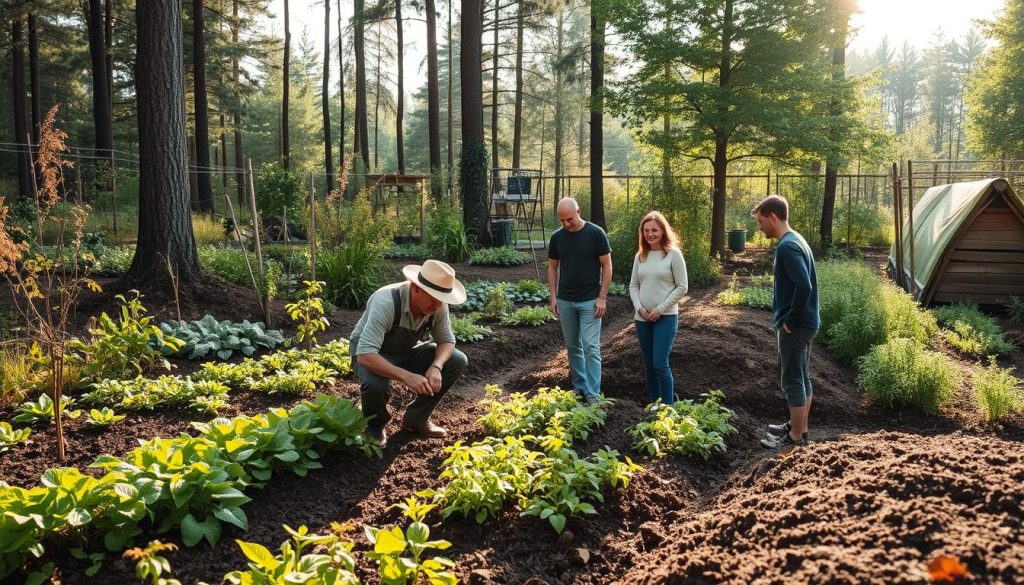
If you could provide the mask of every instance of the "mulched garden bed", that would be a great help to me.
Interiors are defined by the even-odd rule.
[[[583,454],[607,445],[645,467],[627,489],[610,493],[596,515],[571,519],[561,537],[545,522],[508,512],[482,525],[454,516],[432,526],[432,536],[454,542],[445,554],[456,563],[459,579],[468,583],[791,583],[875,583],[924,582],[927,563],[938,553],[954,555],[968,565],[971,583],[1019,582],[1024,559],[1020,533],[1024,468],[1020,414],[999,426],[982,424],[968,401],[936,416],[882,409],[865,402],[856,385],[856,372],[816,345],[811,371],[816,398],[811,420],[813,446],[786,458],[758,446],[765,424],[786,416],[777,381],[775,343],[768,312],[722,306],[714,300],[720,286],[693,291],[682,309],[672,362],[681,398],[693,398],[710,389],[721,389],[739,432],[728,439],[728,453],[710,460],[648,457],[632,450],[629,429],[643,417],[644,382],[628,298],[613,298],[604,325],[604,391],[615,400],[604,426],[575,448]],[[278,475],[245,506],[251,528],[245,533],[227,530],[218,545],[182,549],[168,557],[182,583],[219,583],[224,573],[247,564],[234,539],[258,542],[275,551],[286,536],[281,525],[322,530],[332,522],[348,522],[361,528],[352,534],[359,551],[368,548],[361,525],[389,526],[402,521],[392,505],[424,488],[437,487],[444,444],[481,438],[479,401],[485,383],[500,383],[507,391],[568,384],[566,359],[557,323],[534,329],[495,328],[499,335],[487,341],[460,346],[470,358],[471,373],[441,404],[434,419],[450,431],[446,440],[421,440],[390,426],[393,434],[381,460],[343,451],[324,458],[324,467],[304,477]],[[100,437],[76,423],[69,425],[71,464],[84,467],[101,452],[124,453],[137,439],[186,431],[192,413],[170,412],[135,415]],[[53,462],[47,431],[32,435],[38,443],[0,456],[0,479],[24,486]],[[65,583],[116,584],[135,582],[133,568],[112,554],[96,578],[83,577],[84,564],[62,557]],[[460,279],[515,280],[535,277],[535,267],[487,268],[458,265]],[[290,402],[237,393],[227,414],[260,412]],[[770,269],[770,255],[752,249],[725,270],[759,274]],[[360,313],[340,310],[327,337],[347,336]],[[218,318],[241,318],[215,298],[197,300],[197,311],[209,306]],[[357,383],[345,378],[329,392],[358,400]],[[364,561],[359,567],[364,582],[377,582],[373,564]],[[412,397],[397,390],[391,404],[399,405]],[[181,545],[176,532],[158,536]],[[1020,349],[1007,362],[1020,363]]]

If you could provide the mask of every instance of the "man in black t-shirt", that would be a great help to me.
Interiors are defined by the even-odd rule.
[[[565,198],[558,203],[557,212],[562,227],[552,234],[549,244],[548,281],[551,292],[550,308],[559,319],[566,345],[573,387],[588,405],[597,402],[601,391],[601,367],[600,336],[601,320],[606,311],[607,297],[612,275],[611,249],[607,235],[602,228],[581,218],[579,204],[572,198]]]

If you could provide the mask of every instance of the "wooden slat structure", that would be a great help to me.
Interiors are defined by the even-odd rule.
[[[924,304],[970,301],[980,304],[1005,305],[1010,303],[1013,296],[1024,298],[1024,215],[1007,197],[1005,189],[999,189],[997,184],[980,202],[960,227],[950,244],[943,253],[937,272],[922,292],[922,300]]]

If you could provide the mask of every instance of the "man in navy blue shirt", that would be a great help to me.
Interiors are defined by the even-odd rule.
[[[558,203],[557,212],[562,227],[553,233],[549,241],[548,282],[551,293],[550,309],[558,317],[566,344],[572,383],[584,402],[589,405],[598,402],[601,390],[601,364],[600,337],[601,321],[606,310],[608,292],[612,275],[611,249],[607,235],[601,227],[582,219],[578,202],[572,198],[564,198]]]
[[[751,212],[757,220],[759,228],[768,238],[778,240],[774,263],[773,316],[777,333],[781,387],[789,408],[789,421],[782,424],[769,424],[767,437],[760,442],[767,448],[785,449],[808,444],[808,417],[813,397],[809,369],[812,343],[820,325],[817,281],[813,255],[805,239],[788,225],[788,202],[780,196],[769,196],[760,202]]]

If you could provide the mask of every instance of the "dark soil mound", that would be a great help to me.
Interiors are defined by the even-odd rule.
[[[640,583],[827,583],[879,584],[928,582],[928,562],[940,555],[951,555],[967,565],[969,574],[962,582],[987,583],[1020,583],[1024,577],[1024,491],[1024,453],[1018,444],[997,439],[968,437],[958,434],[928,437],[891,432],[881,432],[813,445],[788,456],[767,459],[717,497],[712,508],[673,530],[666,547],[627,575],[622,581]]]

